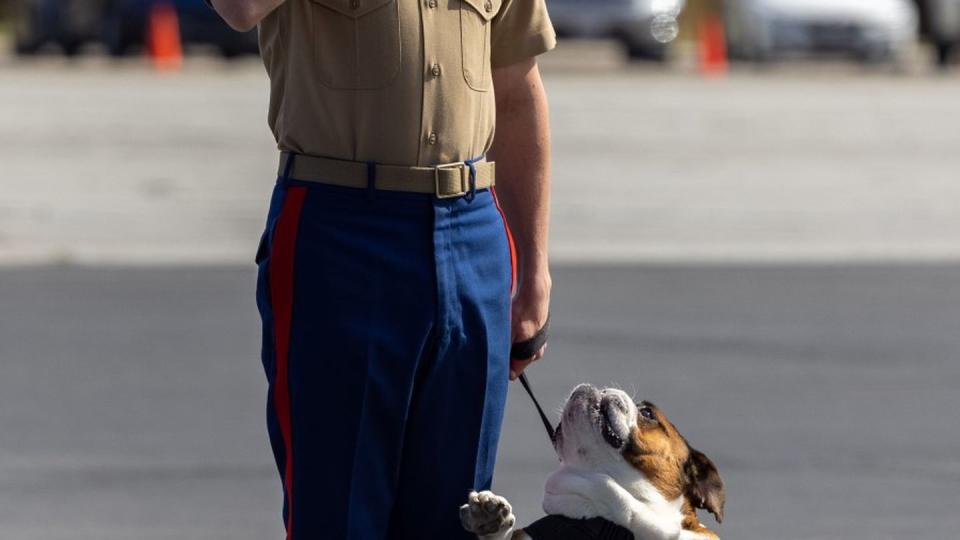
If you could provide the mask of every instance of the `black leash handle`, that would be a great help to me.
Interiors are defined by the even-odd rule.
[[[550,327],[550,316],[549,313],[544,324],[536,334],[529,339],[519,342],[513,344],[510,351],[511,359],[518,360],[525,360],[531,358],[546,344]]]
[[[520,382],[532,400],[538,412],[549,437],[552,443],[556,443],[556,433],[534,394],[525,373],[522,373],[519,377]]]

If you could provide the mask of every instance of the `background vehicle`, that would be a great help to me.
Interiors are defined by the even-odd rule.
[[[731,57],[759,61],[775,60],[791,55],[806,55],[826,53],[847,55],[866,61],[885,61],[897,59],[911,47],[916,40],[918,20],[916,7],[908,0],[739,0],[725,3],[725,16]]]
[[[75,55],[84,43],[99,38],[99,24],[107,0],[19,0],[13,4],[15,51],[19,54],[32,54],[49,44],[58,45],[66,55]]]
[[[161,0],[17,0],[14,6],[15,50],[20,54],[32,54],[49,44],[58,44],[64,53],[70,55],[76,54],[85,43],[98,42],[105,44],[111,54],[119,56],[142,48],[146,41],[150,10]],[[185,47],[194,44],[214,45],[225,57],[258,53],[256,31],[238,33],[229,28],[202,0],[165,0],[177,10],[181,37]]]
[[[942,68],[946,67],[953,61],[960,39],[960,0],[916,0],[920,13],[920,23],[921,31],[934,46],[937,64]]]
[[[558,35],[562,37],[606,37],[618,39],[625,45],[627,53],[631,58],[664,60],[666,52],[666,45],[654,39],[651,29],[651,24],[656,15],[668,12],[675,16],[679,15],[685,4],[685,0],[549,0],[550,16]]]
[[[229,28],[203,0],[168,0],[176,8],[180,24],[181,38],[186,45],[195,44],[214,45],[226,57],[258,53],[257,34],[255,30],[247,33],[238,33]],[[157,0],[111,0],[109,9],[105,13],[103,24],[103,37],[111,54],[119,56],[127,53],[143,44],[146,39],[146,32],[150,11]]]

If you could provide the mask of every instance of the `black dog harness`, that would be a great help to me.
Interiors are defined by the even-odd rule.
[[[603,518],[577,519],[554,515],[549,515],[522,529],[534,540],[635,540],[634,536],[630,531]]]

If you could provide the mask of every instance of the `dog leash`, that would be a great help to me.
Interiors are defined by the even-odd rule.
[[[516,343],[511,347],[511,358],[525,359],[533,357],[546,343],[549,330],[550,320],[549,314],[543,326],[534,336],[527,340]],[[523,387],[530,397],[534,404],[540,416],[549,438],[552,443],[556,443],[556,433],[542,408],[533,391],[525,373],[521,373],[519,379]]]
[[[552,427],[546,415],[542,409],[533,392],[526,376],[526,374],[521,374],[519,377],[520,382],[532,400],[538,412],[552,444],[556,442],[556,432]]]

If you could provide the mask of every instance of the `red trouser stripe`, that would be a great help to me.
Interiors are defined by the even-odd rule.
[[[495,188],[491,187],[490,190],[493,196],[495,204],[501,216],[505,229],[509,245],[511,260],[511,283],[510,288],[511,296],[516,293],[517,285],[517,255],[516,248],[512,232],[505,214],[501,206],[498,198],[496,194]]]
[[[292,538],[293,524],[293,458],[291,408],[288,361],[291,324],[294,294],[294,266],[296,241],[301,212],[307,188],[299,187],[290,187],[287,191],[282,209],[277,221],[273,239],[273,244],[269,266],[270,296],[274,320],[275,354],[276,373],[274,383],[274,405],[280,427],[285,450],[285,462],[284,483],[287,499],[287,509],[286,524],[288,540]]]

